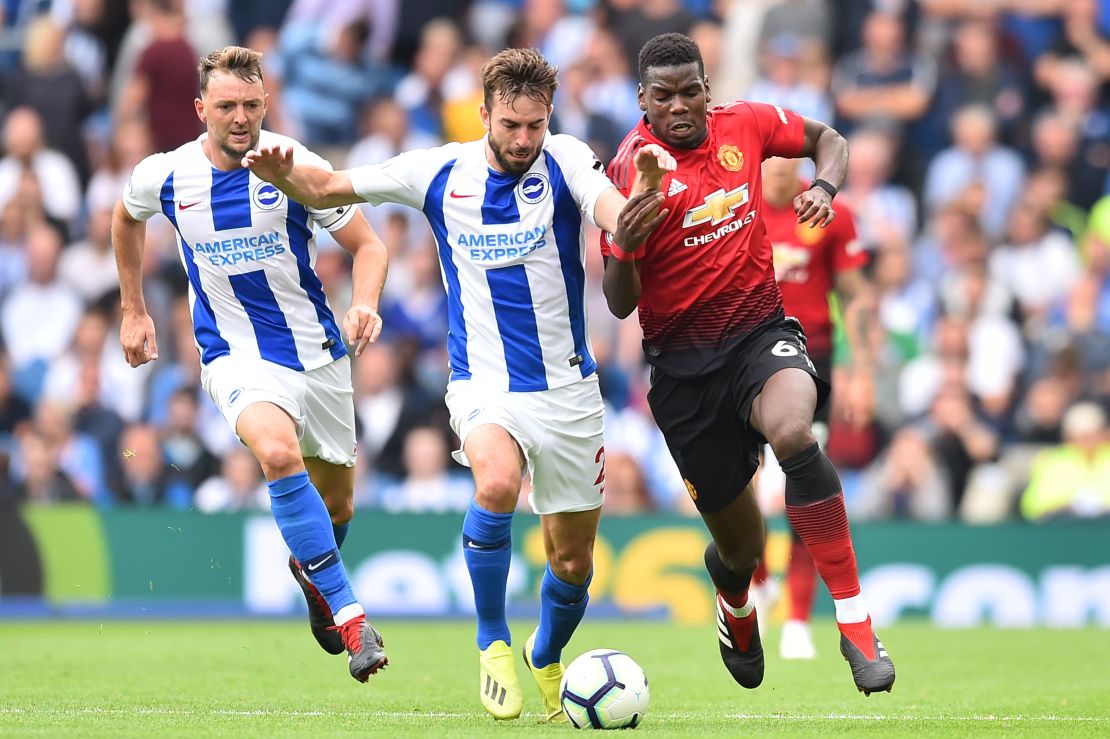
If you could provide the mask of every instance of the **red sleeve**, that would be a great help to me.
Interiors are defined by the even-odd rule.
[[[775,105],[749,102],[745,103],[762,143],[764,159],[774,156],[789,158],[796,158],[800,155],[804,145],[804,127],[803,118],[794,112]]]
[[[864,267],[869,260],[869,256],[858,239],[851,211],[845,207],[836,207],[836,217],[828,227],[829,250],[832,271],[833,275]]]
[[[635,177],[633,162],[637,150],[646,143],[634,130],[622,143],[613,159],[608,166],[606,173],[621,194],[627,197]],[[611,255],[612,235],[602,229],[600,233],[599,244],[601,254],[606,257]],[[635,253],[637,259],[642,258],[646,252],[645,246],[641,246]]]

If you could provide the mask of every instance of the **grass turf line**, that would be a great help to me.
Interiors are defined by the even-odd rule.
[[[317,647],[303,621],[117,622],[0,622],[0,736],[312,736],[353,734],[387,736],[503,736],[574,731],[567,727],[538,727],[540,698],[519,658],[518,671],[525,693],[525,713],[518,721],[495,723],[482,712],[476,694],[477,657],[472,625],[465,622],[381,621],[391,666],[362,686],[349,677],[344,659],[328,656]],[[713,627],[679,627],[656,622],[613,621],[592,623],[586,620],[564,655],[564,661],[589,648],[606,647],[625,650],[643,665],[653,691],[648,716],[636,734],[700,737],[775,734],[802,736],[1100,736],[1110,735],[1110,632],[1095,629],[1018,631],[995,630],[941,631],[917,623],[881,631],[900,675],[893,693],[864,697],[854,690],[847,665],[837,653],[837,633],[831,621],[813,626],[820,657],[815,662],[783,662],[777,658],[778,633],[773,628],[764,641],[769,660],[764,685],[748,692],[733,684],[719,660]],[[534,625],[522,622],[513,625],[517,650]]]

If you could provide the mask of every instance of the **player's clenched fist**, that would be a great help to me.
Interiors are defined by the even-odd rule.
[[[121,344],[126,361],[133,369],[159,357],[155,335],[155,326],[149,314],[144,313],[140,314],[124,313],[121,323],[120,338]]]
[[[646,144],[637,151],[633,163],[636,170],[653,180],[658,181],[668,172],[674,171],[677,167],[677,163],[673,156],[662,147],[656,144]]]
[[[794,200],[794,210],[798,217],[798,223],[809,223],[810,229],[816,226],[827,227],[835,217],[835,212],[832,207],[832,197],[827,191],[820,187],[814,186],[797,196]]]

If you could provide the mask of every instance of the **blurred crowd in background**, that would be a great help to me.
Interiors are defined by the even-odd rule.
[[[745,99],[774,103],[834,125],[850,139],[851,163],[837,203],[852,210],[875,288],[874,418],[849,425],[834,414],[829,445],[854,518],[988,521],[1110,514],[1110,0],[471,0],[2,0],[0,42],[0,499],[41,503],[84,501],[96,506],[166,506],[213,511],[264,508],[269,501],[260,471],[201,389],[183,272],[172,228],[162,217],[150,221],[145,256],[145,297],[157,327],[160,359],[136,370],[126,366],[118,343],[119,299],[109,217],[133,166],[151,152],[170,150],[202,133],[193,108],[198,57],[232,42],[262,50],[271,104],[264,127],[296,137],[341,168],[380,162],[402,151],[480,137],[478,68],[504,46],[534,46],[561,69],[552,129],[587,140],[604,162],[638,119],[636,61],[642,43],[659,32],[686,31],[701,45],[714,102]],[[394,511],[464,511],[472,491],[470,477],[448,455],[457,443],[446,424],[446,301],[431,233],[418,213],[399,207],[365,208],[391,254],[381,340],[353,363],[360,445],[356,506]],[[591,334],[607,406],[606,507],[610,513],[694,510],[644,400],[648,382],[637,321],[613,319],[601,293],[601,259],[591,234],[587,290]],[[334,310],[342,316],[351,294],[349,257],[321,232],[317,268]]]

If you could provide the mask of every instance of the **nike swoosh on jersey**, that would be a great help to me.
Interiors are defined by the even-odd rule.
[[[204,201],[196,201],[198,202],[189,203],[187,204],[183,202],[179,203],[179,210],[183,211],[193,207],[202,203]]]
[[[476,197],[478,194],[457,194],[453,188],[449,195],[451,198],[458,199]]]

